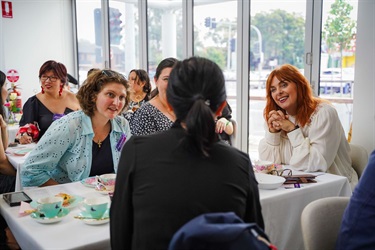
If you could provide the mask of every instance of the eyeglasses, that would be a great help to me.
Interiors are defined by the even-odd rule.
[[[43,82],[47,81],[48,78],[51,82],[56,82],[58,78],[59,77],[51,76],[46,76],[42,75],[40,78],[42,82],[43,80]]]
[[[268,173],[272,175],[283,176],[292,176],[292,170],[290,169],[284,169],[280,171],[276,170],[273,170]]]

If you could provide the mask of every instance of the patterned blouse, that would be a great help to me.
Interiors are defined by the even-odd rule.
[[[130,128],[133,135],[147,135],[152,134],[163,131],[169,130],[173,124],[173,121],[172,121],[154,106],[148,102],[147,102],[133,114],[129,121]]]

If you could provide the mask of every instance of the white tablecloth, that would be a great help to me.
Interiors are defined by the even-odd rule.
[[[285,189],[284,187],[274,190],[260,190],[260,198],[265,225],[266,233],[270,238],[271,242],[277,246],[279,250],[299,250],[304,248],[303,243],[300,222],[300,218],[303,208],[310,202],[323,197],[340,196],[351,196],[351,191],[350,186],[346,178],[339,176],[329,174],[325,174],[317,177],[317,183],[305,184],[302,188],[296,189]],[[22,217],[18,217],[19,207],[9,207],[1,197],[0,202],[0,211],[6,220],[22,249],[110,249],[110,245],[109,224],[94,226],[85,224],[81,221],[73,218],[73,216],[79,213],[78,208],[73,209],[70,214],[59,223],[46,225],[38,223],[28,216]],[[43,196],[52,195],[62,192],[78,195],[85,197],[92,196],[102,196],[92,189],[84,186],[79,182],[43,188],[29,189],[25,191],[31,198],[36,199]]]
[[[326,197],[343,196],[351,196],[351,190],[350,185],[346,177],[329,174],[324,174],[316,177],[317,183],[303,184],[301,188],[290,189],[286,189],[282,186],[276,190],[260,190],[260,199],[262,208],[262,212],[265,224],[265,231],[273,244],[277,246],[279,250],[299,250],[304,249],[301,228],[301,222],[300,218],[303,210],[306,205],[315,200]]]
[[[16,178],[15,191],[19,191],[22,190],[22,186],[20,176],[20,171],[21,167],[28,155],[27,153],[25,156],[18,156],[14,155],[14,153],[20,150],[27,149],[32,149],[36,147],[36,144],[34,143],[30,143],[32,144],[25,144],[23,145],[19,144],[18,146],[14,147],[8,147],[7,152],[6,150],[7,156],[7,157],[9,161],[17,171],[16,176]]]
[[[41,224],[35,221],[29,216],[24,216],[20,217],[18,214],[19,210],[19,206],[10,208],[1,196],[0,201],[0,211],[7,222],[17,241],[23,250],[34,249],[98,249],[110,249],[110,244],[109,223],[98,225],[86,225],[82,221],[73,217],[81,212],[78,207],[73,208],[70,213],[59,222],[52,224]],[[79,182],[64,184],[50,187],[29,189],[24,191],[33,199],[37,199],[41,197],[56,195],[60,192],[87,197],[104,196],[91,188],[85,187]]]

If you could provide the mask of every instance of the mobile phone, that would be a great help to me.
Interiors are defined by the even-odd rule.
[[[22,191],[21,192],[17,192],[7,193],[3,194],[3,197],[6,202],[12,207],[14,206],[18,206],[21,204],[21,200],[22,201],[30,203],[32,200],[27,194]]]

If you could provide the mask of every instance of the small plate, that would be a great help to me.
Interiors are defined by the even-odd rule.
[[[51,218],[41,217],[41,214],[38,212],[34,212],[30,214],[30,217],[40,223],[45,224],[49,224],[58,222],[62,220],[65,216],[69,214],[69,209],[67,208],[62,208],[62,211],[55,217]]]
[[[96,191],[104,195],[108,195],[109,193],[113,193],[114,191],[114,187],[116,186],[106,186],[100,183],[98,183],[95,187],[95,191]],[[110,187],[109,189],[107,188]]]
[[[97,184],[97,180],[95,176],[91,177],[89,177],[82,180],[81,181],[82,184],[87,187],[94,188],[95,188],[96,184]]]
[[[71,209],[75,207],[81,202],[82,202],[84,198],[80,196],[72,196],[70,203],[66,205],[63,205],[64,208]],[[31,203],[30,201],[30,206],[34,208],[37,208],[38,206],[38,202],[34,200]]]
[[[79,219],[85,223],[85,224],[92,225],[99,225],[103,224],[108,223],[110,219],[109,216],[109,209],[107,209],[107,210],[104,214],[102,218],[98,219],[92,219],[90,215],[83,211],[81,212],[76,216],[74,216],[74,218]]]
[[[285,178],[279,176],[266,174],[259,173],[255,173],[255,176],[258,182],[258,185],[259,189],[276,189],[278,188],[286,181]]]

